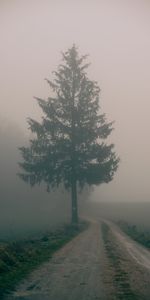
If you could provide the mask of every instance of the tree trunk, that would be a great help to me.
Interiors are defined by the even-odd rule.
[[[77,195],[77,189],[76,170],[76,148],[75,128],[75,82],[74,69],[73,69],[72,88],[71,107],[71,118],[72,116],[71,125],[71,163],[72,167],[71,178],[71,189],[72,207],[72,224],[78,224],[78,214]]]
[[[72,224],[78,224],[78,210],[77,195],[77,183],[75,178],[74,177],[73,175],[71,189],[72,205]]]

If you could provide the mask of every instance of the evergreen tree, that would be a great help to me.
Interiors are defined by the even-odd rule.
[[[29,147],[21,147],[20,149],[24,160],[20,164],[24,172],[20,174],[21,178],[30,184],[31,186],[45,182],[48,189],[56,187],[63,183],[66,189],[71,189],[72,207],[72,223],[78,223],[77,187],[82,187],[86,184],[90,185],[95,184],[107,183],[113,179],[113,176],[118,166],[119,160],[114,151],[113,152],[114,145],[103,142],[110,134],[112,130],[112,122],[108,123],[105,118],[105,114],[100,114],[100,107],[99,103],[100,89],[97,82],[89,80],[87,76],[86,70],[88,66],[85,62],[87,56],[79,56],[77,49],[74,44],[71,49],[62,54],[63,58],[62,61],[54,75],[53,81],[46,79],[51,89],[51,96],[46,100],[35,97],[44,114],[41,123],[29,118],[28,122],[31,130],[34,135],[30,142]]]

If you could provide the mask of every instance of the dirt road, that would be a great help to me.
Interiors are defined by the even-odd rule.
[[[106,254],[109,261],[109,267],[107,267],[111,270],[110,283],[114,286],[115,290],[115,299],[148,300],[150,299],[150,251],[145,248],[134,241],[130,238],[124,233],[115,225],[110,222],[106,221],[102,226],[103,237],[105,246]],[[105,271],[108,272],[108,270]]]
[[[137,264],[139,264],[150,271],[150,251],[148,250],[138,243],[137,243],[130,238],[124,233],[116,226],[112,223],[111,223],[108,225],[112,228],[111,229],[116,236],[120,243],[124,245],[128,253],[129,253],[133,260],[135,260]]]
[[[56,253],[51,260],[35,271],[18,287],[16,291],[9,299],[24,300],[22,299],[35,300],[44,300],[48,299],[53,300],[89,300],[95,300],[106,299],[102,278],[103,274],[102,265],[102,245],[100,227],[97,222],[93,222],[88,230],[84,231],[66,245]]]
[[[113,223],[105,222],[93,221],[87,230],[81,233],[61,249],[54,254],[53,258],[33,272],[24,282],[18,286],[15,292],[6,299],[17,300],[85,300],[116,300],[120,299],[135,300],[150,300],[150,253],[145,249],[133,241],[118,229]]]

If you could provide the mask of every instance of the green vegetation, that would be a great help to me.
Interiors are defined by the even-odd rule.
[[[72,47],[62,54],[62,61],[55,72],[53,72],[53,80],[45,79],[50,87],[50,94],[47,100],[35,97],[43,113],[42,121],[39,122],[30,118],[28,120],[29,128],[34,135],[30,142],[28,147],[21,147],[22,160],[20,163],[21,171],[19,175],[24,181],[32,186],[37,185],[43,181],[46,185],[48,191],[60,185],[64,186],[67,191],[70,187],[72,208],[72,223],[78,223],[78,185],[82,188],[87,184],[88,185],[107,183],[112,180],[119,164],[119,159],[114,150],[114,144],[109,144],[105,142],[113,130],[113,122],[107,122],[105,114],[100,112],[101,108],[99,101],[100,95],[100,89],[96,81],[91,81],[87,75],[87,68],[89,64],[86,60],[87,55],[80,56],[78,52],[77,48],[74,44]]]
[[[53,232],[46,232],[45,235],[36,237],[26,240],[27,239],[17,241],[13,241],[8,243],[1,243],[0,246],[0,300],[6,292],[8,293],[15,288],[16,284],[21,280],[27,276],[32,270],[38,266],[43,262],[49,259],[56,250],[60,248],[66,243],[83,230],[87,228],[88,223],[84,222],[80,222],[77,226],[70,225],[66,225],[58,229]]]
[[[130,224],[125,221],[118,221],[117,224],[123,231],[133,239],[136,241],[140,243],[147,248],[150,249],[150,230],[145,229],[145,230],[138,228],[136,225]]]
[[[139,298],[133,290],[129,280],[129,278],[128,274],[124,269],[121,263],[123,259],[123,258],[115,241],[114,237],[112,237],[111,231],[109,227],[106,223],[103,222],[101,227],[102,231],[102,235],[106,252],[111,270],[113,271],[113,281],[112,283],[115,289],[114,293],[116,295],[112,295],[112,299],[119,300],[139,300]]]

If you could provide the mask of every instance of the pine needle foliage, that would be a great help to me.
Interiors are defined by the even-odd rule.
[[[62,62],[58,67],[56,72],[53,72],[53,82],[46,78],[51,90],[51,96],[46,100],[36,97],[37,102],[43,112],[43,117],[41,122],[32,119],[28,119],[29,127],[34,137],[30,141],[29,147],[20,147],[23,159],[19,166],[24,170],[19,175],[21,178],[32,186],[45,182],[48,190],[63,184],[67,190],[71,187],[72,195],[73,210],[77,216],[73,218],[76,223],[78,217],[77,210],[77,186],[84,187],[85,184],[96,184],[107,183],[111,181],[118,167],[119,159],[116,155],[113,144],[107,144],[106,140],[113,130],[113,122],[107,122],[105,115],[100,113],[100,89],[97,82],[89,79],[87,75],[87,69],[89,65],[86,61],[88,56],[80,56],[75,45],[71,46],[73,47],[62,53]]]

